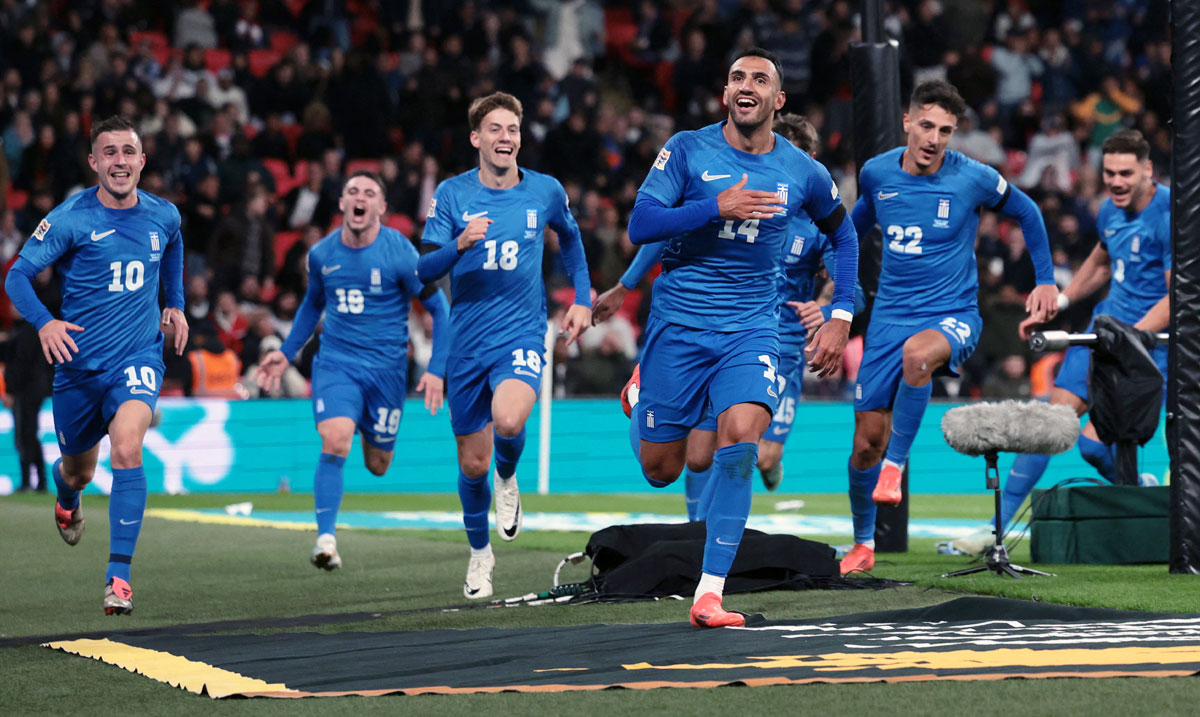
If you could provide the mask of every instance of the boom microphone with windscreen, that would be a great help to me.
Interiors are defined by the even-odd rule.
[[[1068,451],[1074,446],[1080,431],[1078,416],[1070,406],[1035,402],[1004,401],[995,403],[986,402],[953,408],[945,413],[942,420],[942,429],[946,442],[959,453],[978,456],[1000,451],[1009,452],[1054,455]]]

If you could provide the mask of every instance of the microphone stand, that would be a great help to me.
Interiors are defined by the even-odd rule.
[[[1007,575],[1017,579],[1021,578],[1023,574],[1056,577],[1054,574],[1012,564],[1002,538],[1003,525],[1001,521],[1002,495],[998,466],[997,451],[991,451],[985,454],[986,462],[985,475],[987,488],[994,491],[995,511],[994,542],[987,552],[984,564],[943,574],[943,578],[972,574],[989,570],[1000,575]]]

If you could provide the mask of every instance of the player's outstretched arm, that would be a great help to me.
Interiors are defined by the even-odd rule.
[[[163,309],[161,321],[164,333],[174,332],[173,344],[177,355],[182,356],[187,346],[189,332],[189,328],[186,316],[181,309],[169,306]]]
[[[607,320],[620,309],[626,296],[631,289],[637,286],[653,266],[660,261],[665,245],[664,241],[651,244],[643,245],[617,284],[599,296],[593,309],[592,318],[592,326]]]
[[[450,340],[449,331],[449,304],[444,293],[433,284],[427,284],[419,295],[423,305],[430,314],[433,321],[433,341],[432,354],[426,372],[417,384],[417,391],[424,393],[426,407],[432,415],[436,415],[444,401],[444,380]]]
[[[276,349],[268,353],[259,363],[255,373],[256,384],[268,394],[278,389],[282,377],[290,362],[286,355],[280,350]]]
[[[574,303],[567,311],[562,324],[562,330],[567,336],[567,346],[592,325],[591,284],[580,230],[576,221],[567,208],[566,193],[559,187],[560,201],[557,205],[560,211],[549,221],[550,226],[558,233],[561,254],[575,291]]]
[[[1026,309],[1032,318],[1042,322],[1052,320],[1059,310],[1058,293],[1054,278],[1054,270],[1047,231],[1039,208],[1028,195],[1018,188],[1010,185],[1006,197],[998,208],[1000,213],[1018,220],[1026,246],[1035,269],[1037,285],[1027,298]]]
[[[569,345],[592,324],[592,308],[578,304],[573,304],[567,311],[562,322],[561,331],[566,337],[566,344]]]
[[[1056,308],[1059,311],[1066,309],[1071,303],[1090,296],[1110,281],[1112,273],[1109,253],[1103,245],[1097,244],[1075,273],[1069,285],[1055,296]],[[1018,325],[1018,335],[1026,341],[1034,329],[1049,319],[1042,319],[1032,313]]]

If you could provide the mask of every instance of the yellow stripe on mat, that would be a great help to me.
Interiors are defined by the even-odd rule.
[[[43,646],[99,660],[197,694],[207,693],[212,699],[250,692],[261,693],[286,693],[291,692],[284,683],[273,684],[168,653],[124,644],[106,639],[80,639],[47,643]]]
[[[315,522],[265,520],[249,517],[207,513],[183,509],[172,509],[148,508],[145,512],[146,516],[155,517],[177,521],[210,524],[256,527],[263,527],[301,531],[310,531],[315,530]]]

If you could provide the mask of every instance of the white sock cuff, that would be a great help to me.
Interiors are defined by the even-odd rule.
[[[725,578],[716,576],[706,573],[702,573],[694,597],[694,603],[698,601],[700,597],[709,592],[715,593],[719,598],[723,598],[723,590],[725,582]]]

